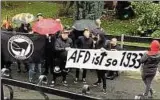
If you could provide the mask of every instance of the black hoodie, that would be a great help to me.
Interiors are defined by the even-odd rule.
[[[141,59],[142,67],[142,74],[147,75],[155,75],[158,67],[160,64],[160,54],[153,55],[149,55],[145,53]]]

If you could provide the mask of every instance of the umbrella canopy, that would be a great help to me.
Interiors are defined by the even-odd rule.
[[[63,29],[62,28],[62,27],[60,23],[52,19],[42,19],[38,21],[33,24],[32,31],[38,33],[42,35],[50,34],[54,34]]]
[[[92,30],[99,27],[96,25],[94,20],[82,19],[84,20],[78,20],[74,22],[73,27],[77,30],[82,31],[86,28],[90,29],[88,30]]]
[[[16,15],[12,18],[12,22],[19,24],[22,23],[29,23],[35,20],[36,19],[33,14],[27,13],[21,13]]]

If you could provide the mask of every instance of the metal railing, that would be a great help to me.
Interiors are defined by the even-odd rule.
[[[32,90],[40,92],[41,95],[44,95],[42,96],[46,99],[44,100],[49,100],[49,98],[45,93],[51,94],[67,98],[72,99],[88,100],[98,100],[102,98],[100,98],[87,95],[85,94],[87,93],[78,94],[76,93],[63,90],[56,89],[51,87],[44,86],[43,84],[47,84],[47,80],[48,81],[46,76],[45,75],[41,75],[39,78],[39,80],[38,84],[28,83],[29,82],[24,82],[17,80],[12,79],[8,76],[10,76],[9,74],[11,73],[8,73],[8,69],[4,68],[6,69],[2,69],[2,76],[1,78],[2,86],[4,85],[5,86],[9,89],[10,93],[10,99],[8,100],[13,100],[14,96],[13,93],[14,95],[14,90],[13,90],[11,86],[14,86],[20,87],[23,88]],[[3,92],[3,95],[4,93],[3,88],[0,89],[2,89],[1,92]],[[4,97],[4,96],[0,99],[5,100]],[[86,91],[88,90],[84,90],[82,92]],[[8,85],[12,85],[10,86]],[[87,87],[86,89],[88,89]]]

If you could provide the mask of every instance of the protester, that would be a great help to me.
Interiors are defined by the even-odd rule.
[[[56,38],[57,38],[57,34],[51,35],[53,34],[48,34],[50,35],[46,35],[46,39],[45,50],[45,67],[44,65],[45,69],[45,70],[43,74],[46,75],[48,75],[49,68],[50,69],[50,73],[54,72],[53,71],[54,60],[55,54],[54,46]]]
[[[151,87],[152,80],[153,80],[156,74],[157,70],[158,64],[160,64],[160,44],[157,40],[153,40],[150,46],[150,50],[144,54],[142,58],[141,57],[142,69],[142,79],[146,87],[144,95],[146,97],[148,97],[150,91],[151,98],[153,95],[153,91]]]
[[[31,31],[31,25],[28,23],[22,23],[21,25],[17,30],[17,32],[28,33]]]
[[[38,13],[37,16],[37,21],[38,21],[44,18],[42,13]]]
[[[101,31],[105,31],[104,30],[101,26],[101,22],[102,24],[101,19],[96,19],[95,22],[99,30],[100,28]]]
[[[31,26],[28,22],[27,24],[25,23],[21,23],[21,26],[15,30],[18,32],[24,33],[28,33],[31,32]],[[27,72],[29,68],[28,67],[28,62],[27,61],[23,61],[17,60],[18,67],[17,72],[20,73],[21,71],[21,65],[22,63],[25,67],[24,73],[25,72]]]
[[[10,21],[9,21],[7,17],[7,20],[3,20],[3,22],[1,26],[1,29],[7,31],[13,31],[12,25]]]
[[[39,77],[36,77],[36,73],[38,76],[42,75],[42,63],[44,60],[44,55],[43,51],[44,53],[43,49],[42,51],[38,53],[36,52],[34,52],[34,56],[33,56],[30,58],[28,60],[29,64],[28,62],[29,66],[29,82],[34,83],[37,81],[35,80]],[[36,34],[38,33],[33,33]],[[40,57],[37,57],[38,56]]]
[[[110,42],[110,43],[109,47],[110,45],[109,50],[113,51],[122,50],[122,49],[117,43],[117,39],[116,38],[112,38]],[[108,71],[107,79],[111,79],[112,80],[118,76],[119,76],[119,75],[118,71]]]
[[[90,36],[90,31],[87,29],[85,29],[83,34],[85,35],[83,36],[81,36],[76,40],[75,47],[82,49],[92,49],[93,47],[93,41],[91,37]],[[86,83],[86,78],[87,70],[85,69],[83,69],[83,73],[82,78],[83,83]],[[77,83],[79,79],[79,71],[81,70],[77,69],[76,70],[76,77],[74,81],[74,83]]]
[[[94,47],[93,45],[94,49],[101,49],[104,50],[101,48],[106,48],[106,39],[103,32],[99,33],[95,33],[93,30],[92,35],[92,37],[94,41]],[[95,86],[99,86],[101,82],[102,79],[103,82],[103,92],[106,93],[106,79],[105,75],[106,71],[104,70],[96,70],[98,79],[99,80],[92,85]]]
[[[62,82],[64,86],[68,86],[66,79],[67,75],[67,69],[65,69],[66,62],[67,56],[67,52],[72,46],[73,48],[73,44],[72,41],[68,36],[70,33],[70,27],[64,27],[64,29],[61,33],[59,37],[59,38],[56,39],[55,44],[55,48],[58,60],[60,61],[59,65],[60,69],[62,72],[62,78],[63,76]],[[54,73],[53,75],[53,79],[52,84],[53,87],[55,84],[55,82],[57,77]]]

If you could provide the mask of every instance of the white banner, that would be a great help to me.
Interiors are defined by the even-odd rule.
[[[93,69],[105,70],[122,71],[140,71],[140,67],[141,65],[140,60],[143,55],[146,52],[144,51],[101,51],[100,49],[96,50],[92,49],[70,49],[68,52],[67,59],[66,68],[76,68]]]

